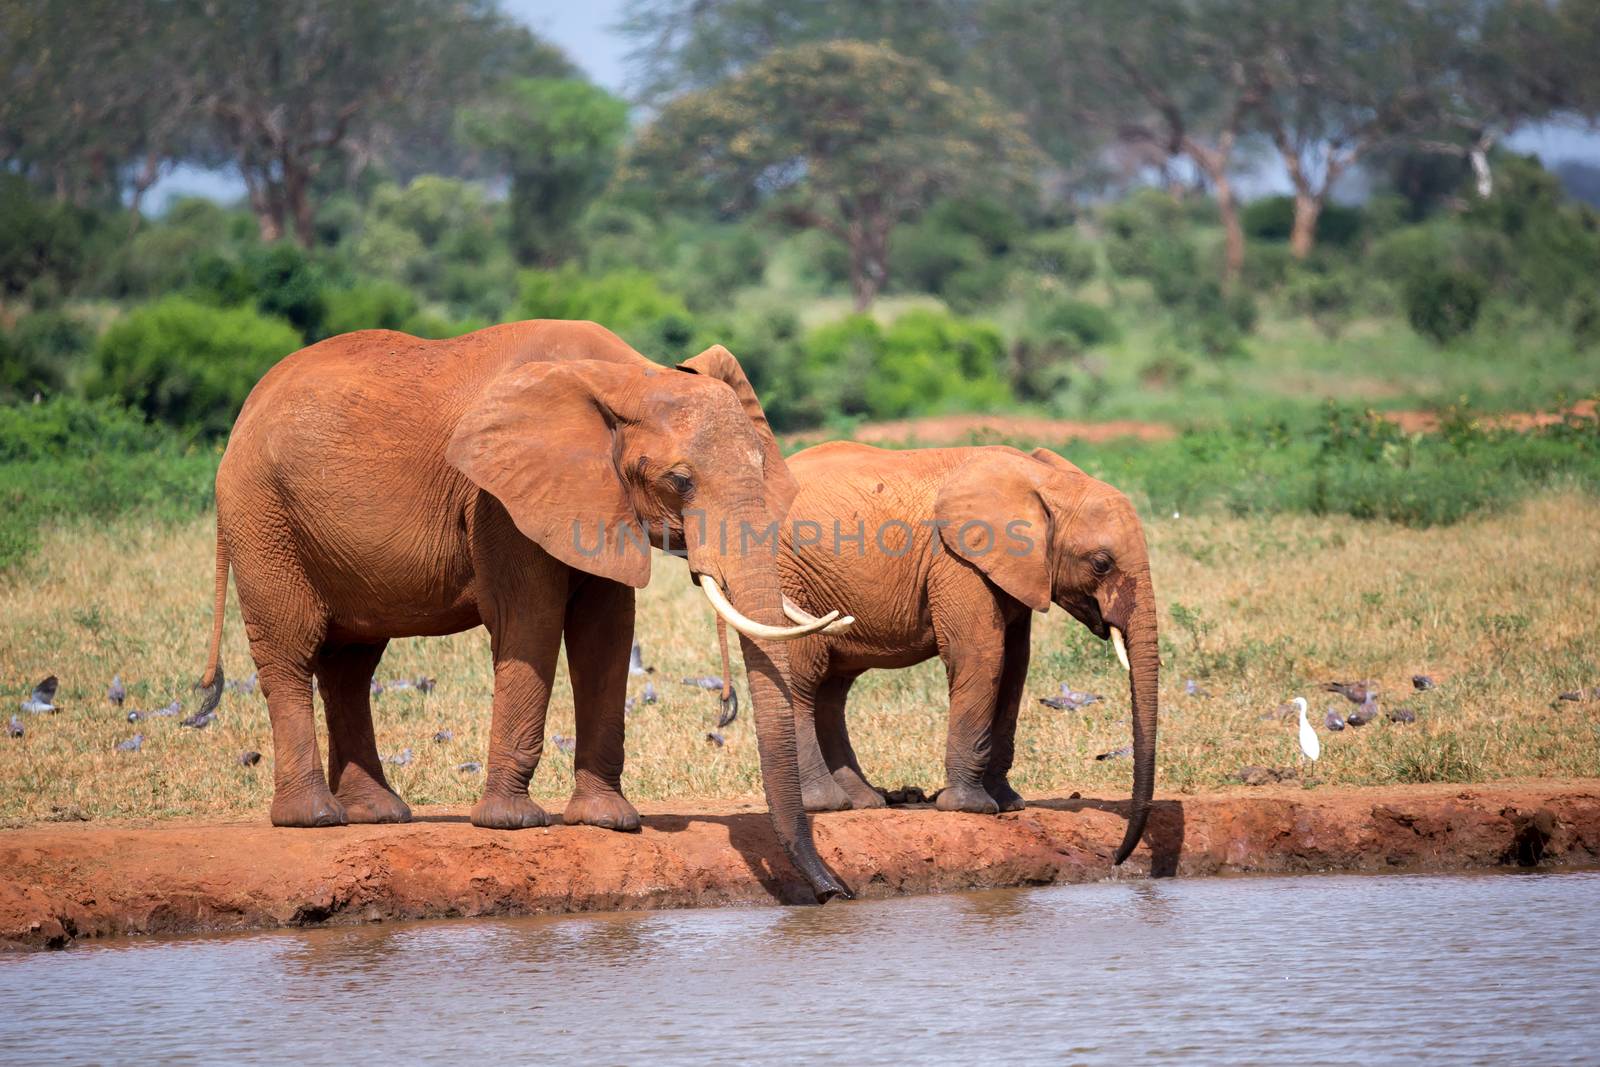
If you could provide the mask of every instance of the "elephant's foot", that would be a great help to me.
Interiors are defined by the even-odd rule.
[[[412,814],[408,805],[393,791],[361,772],[347,771],[342,777],[335,795],[344,808],[349,823],[406,823],[411,821]]]
[[[574,793],[565,808],[562,821],[567,825],[590,825],[623,832],[637,832],[641,825],[640,817],[634,806],[618,792],[592,792]]]
[[[802,797],[804,809],[809,812],[821,812],[847,810],[852,807],[852,797],[831,777],[819,777],[802,782]]]
[[[470,816],[471,823],[479,827],[506,830],[514,830],[549,826],[552,821],[543,808],[524,794],[486,794],[473,809]]]
[[[882,794],[862,777],[853,767],[846,766],[833,770],[832,778],[845,792],[849,797],[851,806],[856,809],[882,808],[887,806],[887,802]]]
[[[990,815],[997,814],[1000,808],[996,800],[980,786],[965,784],[951,784],[939,792],[936,802],[937,809],[943,811],[956,811]]]
[[[276,790],[271,807],[271,821],[274,826],[311,828],[343,825],[348,822],[347,810],[325,785],[320,784],[292,791],[280,788]]]
[[[984,787],[986,792],[996,801],[1000,812],[1008,812],[1024,810],[1025,802],[1019,793],[1012,787],[1007,779],[1002,777],[996,781],[985,781]]]

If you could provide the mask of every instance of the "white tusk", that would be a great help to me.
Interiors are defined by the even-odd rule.
[[[808,624],[787,628],[766,625],[750,619],[740,613],[729,601],[712,576],[703,574],[699,577],[701,587],[713,607],[722,618],[737,631],[753,639],[775,641],[792,640],[821,631],[838,619],[839,613],[835,611]]]
[[[819,621],[816,617],[811,615],[797,605],[785,595],[782,599],[783,612],[793,622],[803,625],[809,625]],[[855,622],[854,617],[846,615],[827,625],[821,632],[828,634],[835,634],[843,632]],[[833,615],[839,615],[836,610]]]
[[[1120,662],[1125,671],[1132,671],[1123,634],[1117,627],[1110,627],[1110,632],[1115,651]]]

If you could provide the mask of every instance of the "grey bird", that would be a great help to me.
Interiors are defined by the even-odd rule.
[[[1435,687],[1435,682],[1430,676],[1422,674],[1412,676],[1412,683],[1415,690],[1420,691],[1430,690]]]
[[[479,773],[482,769],[482,764],[477,761],[468,761],[460,764],[456,768],[459,773],[470,774],[474,774]]]
[[[1368,694],[1367,698],[1358,709],[1350,714],[1347,719],[1347,725],[1354,727],[1361,727],[1373,721],[1378,717],[1379,710],[1375,694]]]
[[[149,714],[157,716],[168,717],[176,715],[180,713],[182,709],[182,704],[181,700],[176,699],[165,707],[153,710]]]
[[[132,737],[117,744],[116,750],[126,752],[136,752],[140,750],[144,738],[142,733],[136,733]]]
[[[624,699],[624,711],[625,715],[630,715],[634,710],[636,702],[635,698],[630,698]]]
[[[686,677],[681,679],[681,684],[686,686],[699,688],[711,691],[722,691],[725,682],[721,677],[713,676],[700,676],[698,677]]]
[[[420,676],[411,683],[417,690],[425,694],[431,693],[436,686],[437,682],[436,678],[425,676]]]
[[[1585,702],[1600,699],[1600,686],[1559,693],[1558,699],[1562,701],[1575,702]]]
[[[1324,691],[1336,693],[1344,696],[1353,703],[1362,704],[1377,693],[1377,686],[1371,681],[1364,680],[1355,682],[1326,682],[1321,687]]]
[[[633,642],[630,651],[629,671],[630,675],[639,676],[654,673],[655,668],[644,666],[642,659],[642,646],[637,642]]]
[[[433,735],[433,742],[440,744],[447,743],[453,739],[453,732],[447,729],[441,729]]]
[[[57,711],[54,701],[58,685],[58,678],[50,674],[36,685],[27,699],[21,702],[20,709],[31,714],[53,713]]]
[[[238,759],[240,765],[246,767],[251,767],[259,764],[262,758],[262,754],[258,751],[252,750],[248,750],[241,753]]]
[[[1209,691],[1199,686],[1197,682],[1193,679],[1186,679],[1184,689],[1186,695],[1204,698],[1212,695]]]
[[[392,756],[384,757],[384,762],[388,763],[394,766],[401,767],[408,765],[413,759],[413,753],[411,748],[407,747],[397,754]]]
[[[10,719],[7,729],[7,736],[13,738],[20,738],[24,736],[25,731],[22,722],[17,716],[13,715]]]
[[[654,704],[658,702],[659,696],[652,682],[647,682],[643,690],[640,695],[639,700],[645,704]]]
[[[215,720],[216,716],[215,710],[208,712],[200,712],[180,720],[179,725],[183,727],[197,729],[205,729]]]
[[[119,675],[114,675],[107,692],[108,700],[117,707],[121,707],[126,699],[126,691]]]
[[[725,743],[725,739],[721,733],[717,732],[707,732],[704,739],[718,748],[724,747]]]
[[[557,734],[552,734],[551,740],[554,747],[566,754],[570,755],[574,753],[576,745],[575,739]]]
[[[256,672],[244,679],[226,680],[225,684],[226,689],[241,693],[248,694],[254,693],[258,687],[258,680]]]
[[[144,713],[134,709],[130,709],[126,715],[126,720],[131,723],[138,722],[144,717]]]
[[[1326,713],[1325,724],[1327,729],[1331,731],[1342,731],[1345,727],[1345,722],[1335,709],[1329,708]]]
[[[1084,691],[1078,691],[1071,689],[1069,685],[1062,683],[1060,687],[1060,695],[1055,697],[1039,698],[1039,704],[1058,710],[1076,710],[1094,703],[1103,699],[1100,695]]]
[[[1414,711],[1407,707],[1401,707],[1388,712],[1387,717],[1390,722],[1401,724],[1407,724],[1416,722],[1416,715]]]
[[[386,687],[384,683],[379,682],[375,677],[369,683],[370,694],[375,697],[379,696],[384,692]]]
[[[1130,756],[1132,753],[1132,746],[1122,746],[1122,747],[1096,755],[1094,760],[1101,761]]]

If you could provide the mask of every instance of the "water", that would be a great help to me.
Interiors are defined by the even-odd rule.
[[[431,1062],[728,1063],[806,1058],[809,1062],[921,1064],[981,1059],[1031,1063],[1595,1062],[1600,1059],[1600,871],[1517,875],[1341,877],[1143,881],[868,902],[817,909],[750,909],[399,925],[114,944],[0,961],[0,1063],[57,1062]]]

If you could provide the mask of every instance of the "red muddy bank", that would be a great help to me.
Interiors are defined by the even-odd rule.
[[[647,809],[643,832],[628,836],[586,826],[508,833],[476,829],[455,811],[425,811],[410,825],[288,831],[253,822],[44,825],[0,832],[0,947],[16,950],[51,948],[98,938],[425,918],[763,904],[804,899],[805,885],[785,861],[764,812],[753,806],[684,801]],[[817,816],[816,837],[822,855],[862,897],[1168,875],[1342,871],[1437,871],[1524,865],[1573,866],[1600,864],[1600,779],[1461,786],[1306,790],[1294,786],[1157,800],[1144,844],[1121,870],[1108,862],[1123,833],[1125,803],[1090,798],[1030,800],[1029,809],[997,818],[940,812],[920,807]]]

